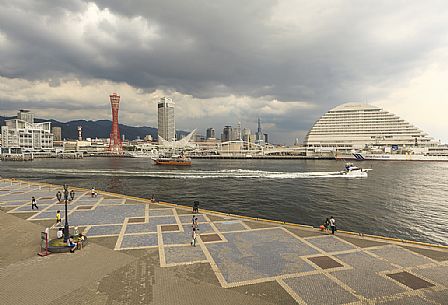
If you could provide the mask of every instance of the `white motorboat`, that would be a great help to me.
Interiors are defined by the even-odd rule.
[[[364,169],[353,165],[353,163],[346,163],[345,168],[343,171],[339,172],[339,174],[344,176],[351,177],[368,177],[368,171],[371,171],[371,169]]]

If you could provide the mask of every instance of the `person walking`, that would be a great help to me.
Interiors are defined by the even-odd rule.
[[[56,195],[58,202],[60,203],[62,198],[62,194],[59,190]]]
[[[332,233],[334,236],[334,234],[336,230],[336,224],[335,220],[333,216],[331,216],[330,220],[329,220]]]
[[[56,223],[57,225],[61,223],[61,217],[60,210],[57,210],[56,217]]]
[[[34,208],[38,209],[37,202],[34,196],[33,196],[31,201],[32,205],[32,210],[34,210]]]
[[[91,192],[91,196],[92,198],[96,197],[96,191],[94,187],[92,187]]]
[[[195,229],[193,229],[192,234],[192,238],[191,245],[195,247],[196,246],[196,242],[197,234]]]

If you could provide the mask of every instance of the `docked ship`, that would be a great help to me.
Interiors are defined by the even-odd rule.
[[[339,159],[355,159],[359,161],[370,160],[393,161],[441,161],[448,162],[448,156],[438,155],[413,154],[383,154],[363,153],[357,152],[352,154],[353,158],[343,158],[343,156],[340,156]]]
[[[183,156],[173,156],[169,157],[161,157],[154,159],[153,160],[156,165],[160,165],[179,166],[191,166],[192,164],[192,162],[190,158]]]

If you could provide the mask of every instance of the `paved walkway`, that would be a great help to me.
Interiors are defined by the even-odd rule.
[[[39,243],[39,232],[45,227],[51,227],[53,235],[57,228],[55,221],[56,211],[65,209],[54,197],[60,186],[6,180],[0,180],[1,236],[7,236],[0,241],[0,281],[2,304],[36,304],[55,303],[84,304],[448,304],[448,249],[349,234],[328,235],[310,227],[287,225],[226,215],[207,211],[196,216],[199,222],[199,235],[196,248],[191,246],[191,223],[193,215],[189,208],[163,203],[151,203],[147,200],[103,192],[93,199],[88,190],[76,189],[76,197],[69,205],[69,222],[87,235],[93,244],[74,254],[60,254],[42,258],[35,256]],[[31,211],[31,196],[37,197],[38,211]],[[13,245],[14,252],[7,251],[9,245]]]

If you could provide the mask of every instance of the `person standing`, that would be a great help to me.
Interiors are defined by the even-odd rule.
[[[57,210],[56,217],[56,224],[60,224],[61,222],[61,217],[60,210]]]
[[[32,210],[34,210],[34,208],[38,209],[37,202],[34,196],[33,196],[31,201],[32,205]]]
[[[193,213],[199,213],[198,211],[199,207],[199,203],[198,201],[194,201],[193,208]]]
[[[91,192],[91,197],[94,198],[96,194],[96,192],[94,187],[92,187]]]
[[[332,215],[330,219],[329,222],[330,220],[330,225],[333,236],[336,230],[336,225],[335,220],[333,216]]]

